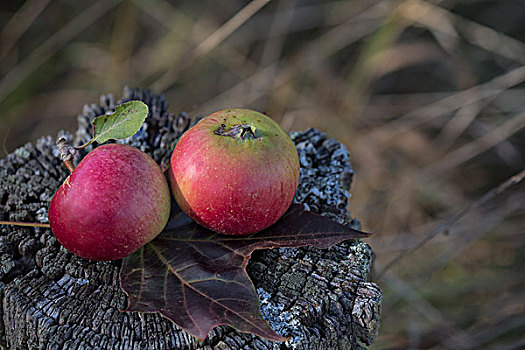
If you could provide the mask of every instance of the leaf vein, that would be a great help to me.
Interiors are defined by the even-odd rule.
[[[152,246],[152,248],[159,257],[163,263],[167,265],[173,273],[181,282],[183,287],[186,286],[191,289],[195,292],[203,297],[225,309],[235,315],[236,315],[244,321],[260,331],[264,334],[265,330],[260,327],[257,323],[254,323],[252,319],[248,318],[225,305],[217,302],[212,298],[207,295],[189,284],[183,279],[173,270],[168,266],[167,261],[161,253],[161,252],[156,249]],[[184,298],[184,302],[187,311],[186,298]],[[184,288],[183,291],[184,294]]]

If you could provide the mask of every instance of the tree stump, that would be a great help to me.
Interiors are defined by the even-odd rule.
[[[158,314],[123,313],[119,311],[127,305],[126,295],[120,290],[118,278],[121,261],[97,262],[82,259],[70,253],[58,243],[49,229],[0,226],[0,348],[17,349],[312,349],[359,349],[373,342],[378,332],[380,313],[381,293],[377,285],[368,281],[374,254],[368,244],[361,241],[349,241],[325,250],[310,247],[255,251],[247,269],[259,295],[263,315],[280,335],[292,337],[285,343],[274,343],[252,335],[240,333],[227,326],[221,326],[213,330],[204,342],[200,342]],[[48,136],[19,148],[0,161],[0,220],[35,222],[47,222],[47,209],[52,196],[69,173],[59,158],[54,139]],[[313,211],[359,229],[359,222],[350,218],[347,208],[348,191],[353,173],[346,148],[315,129],[290,134],[300,155],[301,175],[296,201],[304,203]],[[176,116],[167,112],[167,104],[163,97],[142,89],[125,89],[123,97],[118,103],[134,99],[143,100],[151,109],[146,122],[138,133],[123,142],[139,148],[152,156],[155,162],[167,164],[175,142],[190,125],[190,120],[184,112]],[[112,96],[101,96],[100,105],[86,105],[78,118],[79,128],[75,135],[60,133],[77,144],[85,143],[91,136],[91,120],[96,116],[113,111],[115,102]],[[90,150],[91,146],[77,157],[76,162]]]

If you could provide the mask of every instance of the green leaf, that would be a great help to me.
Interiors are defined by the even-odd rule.
[[[134,134],[141,128],[148,114],[148,109],[147,105],[140,101],[130,101],[117,106],[115,112],[109,115],[100,116],[94,119],[92,123],[93,127],[93,141],[97,141],[99,143],[103,143],[111,139],[125,139],[132,136]]]

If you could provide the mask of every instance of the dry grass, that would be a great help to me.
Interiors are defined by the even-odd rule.
[[[118,96],[124,85],[148,87],[164,92],[174,113],[185,110],[195,115],[229,107],[247,107],[267,112],[289,131],[316,127],[348,145],[356,172],[350,211],[363,221],[364,228],[378,233],[370,242],[377,254],[378,272],[397,256],[404,256],[376,280],[385,292],[382,329],[374,348],[441,348],[464,349],[491,348],[512,349],[525,345],[524,269],[525,239],[524,184],[518,184],[472,208],[446,229],[425,240],[424,236],[524,167],[525,85],[525,5],[518,1],[478,1],[364,0],[332,1],[310,0],[213,1],[122,0],[77,2],[28,0],[3,3],[0,8],[0,136],[3,155],[43,134],[55,134],[58,129],[74,130],[76,116],[84,103],[96,101],[101,93],[112,92]]]

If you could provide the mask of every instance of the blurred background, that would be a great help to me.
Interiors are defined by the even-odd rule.
[[[7,0],[0,3],[0,157],[45,134],[55,135],[59,129],[76,130],[76,118],[85,103],[97,103],[101,94],[112,93],[119,98],[125,85],[141,87],[164,93],[174,114],[184,110],[193,116],[231,107],[245,107],[266,112],[288,131],[316,127],[348,146],[355,172],[349,210],[362,221],[364,229],[378,233],[369,241],[377,255],[375,279],[384,292],[382,327],[374,348],[516,349],[525,347],[525,185],[519,184],[477,200],[525,167],[525,0],[435,0],[331,0],[218,1],[118,0]]]

